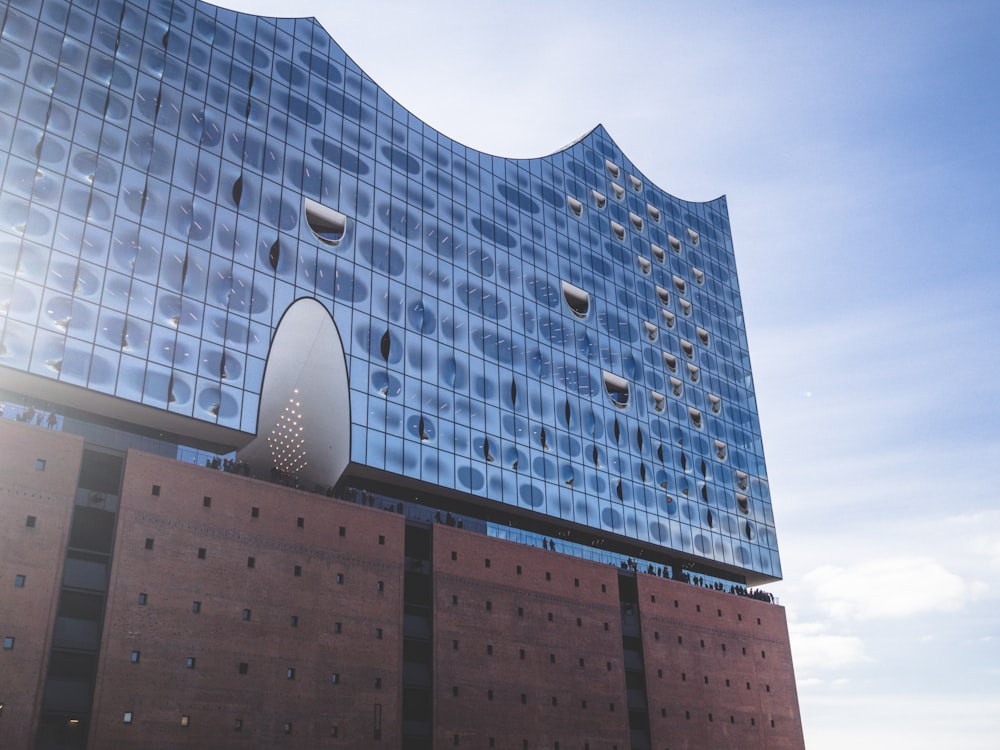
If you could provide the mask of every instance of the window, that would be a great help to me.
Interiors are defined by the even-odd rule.
[[[290,620],[290,626],[293,627],[298,627],[299,621],[299,617],[296,615],[291,615]]]
[[[346,527],[342,526],[340,526],[338,531],[338,535],[341,537],[346,537]]]
[[[293,571],[294,576],[297,577],[301,577],[302,573],[302,567],[299,565],[295,565]]]
[[[201,601],[193,601],[192,606],[192,612],[196,614],[201,612]],[[144,603],[143,601],[139,603]]]
[[[207,508],[211,507],[212,499],[210,496],[204,496],[203,499],[203,507]]]
[[[342,632],[342,623],[340,622],[335,622],[334,625],[334,633],[339,634]]]
[[[379,535],[378,538],[378,544],[384,546],[385,544],[385,536],[383,535]]]
[[[255,566],[255,557],[251,556],[250,555],[247,559],[247,568],[254,568]]]
[[[524,705],[528,704],[527,703],[527,695],[523,693],[522,693],[520,697],[521,703]]]
[[[681,635],[678,635],[677,637],[677,641],[679,645],[682,645],[683,643],[683,639]]]
[[[253,506],[251,509],[251,517],[255,519],[259,518],[260,512],[260,511],[259,507]]]
[[[686,673],[682,672],[681,675],[681,677],[682,681],[686,681]]]
[[[491,688],[489,691],[488,689],[487,696],[489,701],[493,701],[494,699],[494,692]]]
[[[764,659],[766,658],[766,654],[764,650],[763,651],[762,649],[761,654],[762,659]]]
[[[283,732],[286,736],[292,734],[293,727],[292,722],[283,722]]]
[[[376,639],[381,640],[383,639],[383,629],[381,628],[376,628],[375,631],[375,635]]]
[[[453,686],[452,691],[453,698],[454,697],[458,697],[459,695],[459,690],[458,686]]]
[[[339,736],[339,730],[338,725],[330,724],[330,736],[335,738]]]
[[[485,603],[485,607],[487,611],[491,611],[492,609],[492,602],[488,600]]]
[[[384,581],[380,580],[376,582],[376,589],[379,593],[384,591]]]
[[[546,575],[546,581],[551,581],[551,573],[547,571],[546,572],[545,577]]]
[[[380,677],[376,677],[374,681],[374,686],[377,690],[382,688],[382,678]]]
[[[5,636],[3,642],[3,650],[13,650],[15,642],[15,637],[11,636]]]
[[[238,671],[240,675],[247,675],[249,666],[247,662],[240,662],[239,665]]]
[[[133,650],[130,655],[130,659],[131,663],[136,664],[140,663],[141,652],[137,650]]]
[[[658,678],[662,678],[663,674],[662,669],[658,669],[657,672],[657,674]]]
[[[554,696],[551,698],[551,702],[552,706],[557,706],[557,698],[558,697]]]
[[[729,678],[725,680],[726,687],[730,687],[731,686]]]
[[[148,550],[152,550],[154,547],[154,538],[146,538],[145,541],[145,549]]]
[[[336,573],[336,583],[339,584],[343,584],[344,582],[344,576],[342,573],[338,573],[337,575]]]
[[[548,612],[547,614],[547,618],[549,622],[552,622],[553,620],[553,614],[552,612]]]
[[[340,676],[339,673],[332,673],[331,678],[331,683],[334,684],[339,684],[340,680]]]
[[[133,723],[133,711],[125,711],[123,714],[123,723],[129,725]]]
[[[451,601],[452,605],[457,605],[458,603],[458,599],[457,595],[452,595],[451,597]]]
[[[46,466],[46,460],[41,458],[36,459],[35,466],[36,471],[44,471]]]
[[[251,613],[252,615],[251,609],[247,608],[242,610],[242,621],[251,621]]]
[[[523,617],[524,616],[524,612],[523,607],[518,607],[518,615],[519,617]]]
[[[151,496],[160,496],[160,489],[161,491],[160,485],[153,484],[151,490]],[[42,462],[42,468],[44,468],[44,462]],[[37,464],[36,467],[37,469]]]
[[[485,568],[490,568],[491,566],[491,560],[488,558],[484,558]]]
[[[577,627],[582,627],[582,618],[577,617],[576,620]]]
[[[186,662],[186,669],[194,669],[196,665],[196,657],[187,657]]]
[[[585,709],[584,710],[587,708],[587,703],[586,699],[582,699],[581,702],[581,709]]]
[[[457,551],[452,550],[451,553],[451,560],[453,561],[457,561]]]
[[[525,658],[525,649],[520,649],[519,652],[519,658],[522,660],[526,659]]]
[[[601,583],[601,589],[602,593],[606,593],[606,584]]]
[[[301,517],[297,517],[297,528],[304,528],[304,517],[299,516]]]
[[[286,678],[289,680],[294,680],[295,678],[295,668],[289,667],[286,671]]]
[[[138,595],[137,600],[138,605],[143,606],[147,604],[148,599],[148,595],[144,592],[140,592]]]
[[[206,548],[199,548],[198,551],[197,555],[198,559],[202,559],[202,560],[206,559],[207,552]]]
[[[654,640],[659,640],[659,633],[658,631],[654,631]]]
[[[609,631],[609,624],[608,622],[604,622],[603,624],[603,628],[605,631]]]
[[[22,574],[17,574],[15,577],[15,588],[25,588],[26,576]]]
[[[584,667],[585,662],[583,657],[581,657],[578,659],[578,663],[580,667]]]
[[[239,718],[234,720],[234,728],[233,726],[234,731],[238,732],[242,731],[243,725],[243,720]]]
[[[766,692],[769,693],[771,692],[769,684],[764,687],[766,688]]]
[[[717,609],[717,615],[718,617],[722,617],[722,611],[721,609]]]
[[[516,573],[517,575],[521,575],[522,573],[522,567],[521,565],[517,565],[516,568]]]
[[[460,650],[459,649],[459,641],[457,640],[452,640],[452,646],[454,651]]]
[[[190,719],[189,715],[182,715],[180,722],[181,726],[185,728],[190,725]]]
[[[37,517],[33,515],[28,515],[26,519],[25,526],[29,528],[34,528],[36,525]]]

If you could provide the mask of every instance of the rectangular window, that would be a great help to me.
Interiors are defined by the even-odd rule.
[[[459,650],[459,641],[457,640],[452,640],[453,651],[454,650],[455,651]]]
[[[145,541],[145,549],[148,550],[152,550],[154,547],[154,538],[146,538]]]
[[[284,722],[283,727],[283,733],[286,735],[291,735],[293,730],[292,722]]]
[[[343,584],[344,582],[344,576],[342,573],[338,573],[337,575],[336,573],[336,583],[339,584]]]
[[[489,558],[485,558],[484,560],[486,569],[491,567],[491,561]]]
[[[452,595],[451,597],[451,601],[452,605],[457,605],[458,603],[458,596],[456,595]]]
[[[13,650],[15,642],[15,637],[11,636],[5,636],[3,640],[3,650]]]
[[[717,615],[718,617],[722,617],[722,611],[721,609],[717,609]]]
[[[385,536],[383,535],[379,535],[378,538],[378,544],[384,546],[385,544]]]
[[[521,565],[517,565],[516,568],[516,573],[517,575],[521,575],[522,573],[522,567]]]
[[[489,701],[492,701],[494,698],[494,692],[491,688],[491,690],[488,690],[487,696]]]
[[[180,723],[181,723],[181,727],[189,727],[190,723],[190,719],[189,715],[182,715]]]
[[[295,676],[295,668],[289,667],[286,671],[286,678],[289,680],[294,680]]]
[[[291,615],[290,620],[290,626],[293,627],[298,627],[299,621],[299,617],[296,615]]]
[[[523,607],[518,607],[518,617],[522,617],[524,616],[524,612]]]
[[[602,593],[606,593],[606,584],[601,584],[601,589]]]
[[[198,559],[202,559],[202,560],[206,559],[207,552],[206,548],[199,548],[197,553]]]
[[[553,614],[552,612],[548,612],[547,614],[547,618],[549,622],[552,622],[553,620]]]
[[[339,737],[339,730],[338,725],[330,725],[330,736],[334,738]]]
[[[374,686],[377,690],[382,688],[382,678],[380,677],[376,677],[374,681]]]
[[[15,577],[15,588],[25,588],[26,576],[22,574],[16,574]]]
[[[384,591],[384,581],[379,580],[376,585],[376,589],[379,593]]]
[[[459,690],[458,686],[453,686],[452,693],[453,697],[458,697],[459,695]]]
[[[579,578],[574,578],[574,585],[575,587],[579,587]]]
[[[259,507],[253,506],[251,509],[251,517],[255,519],[259,517],[260,511]]]
[[[525,649],[520,649],[519,652],[519,656],[521,660],[525,660]]]
[[[254,568],[255,566],[255,557],[251,556],[248,556],[246,566],[247,564],[247,568]]]
[[[238,732],[242,731],[243,725],[243,720],[239,718],[234,720],[234,728],[233,726],[234,731]]]
[[[125,711],[123,714],[123,724],[132,724],[133,720],[133,711]]]
[[[551,573],[548,571],[545,572],[546,581],[551,581]]]
[[[37,459],[36,458],[35,467],[37,471],[44,471],[46,466],[46,460],[41,458]]]
[[[651,595],[650,597],[651,603],[655,603],[656,599],[655,600],[655,595]]]
[[[491,611],[492,609],[492,602],[488,600],[487,600],[485,604],[485,607],[487,611]]]
[[[201,601],[193,601],[192,606],[192,612],[197,614],[201,612]],[[144,604],[144,601],[139,602]]]
[[[304,528],[304,517],[299,516],[301,517],[297,517],[297,527],[300,528]]]
[[[207,508],[211,507],[212,499],[210,496],[203,496],[203,507]]]
[[[141,652],[137,650],[132,650],[130,656],[130,661],[135,664],[139,663],[141,656]]]
[[[36,527],[37,517],[33,515],[28,515],[26,519],[26,524],[25,522],[26,527],[31,528]]]
[[[576,620],[577,627],[582,627],[582,619],[578,617]]]
[[[453,550],[451,552],[451,560],[453,561],[457,561],[457,551]]]
[[[242,614],[242,621],[251,621],[251,609],[243,609]]]
[[[154,484],[153,483],[151,490],[151,495],[154,496],[159,496],[161,490],[160,485]]]
[[[346,527],[342,526],[340,526],[338,531],[338,535],[341,537],[345,537],[346,535]]]
[[[488,655],[492,656],[494,652],[493,649],[493,645],[488,643],[487,648],[487,655]]]
[[[331,683],[334,684],[339,684],[340,678],[340,677],[339,673],[332,673],[331,678]]]
[[[186,669],[194,669],[196,665],[196,657],[187,657],[186,662]]]
[[[238,671],[240,675],[247,675],[249,667],[248,663],[244,662],[240,662],[239,665]]]
[[[293,571],[294,576],[297,577],[301,577],[302,573],[302,567],[299,565],[295,565]]]
[[[375,631],[375,635],[376,639],[381,640],[383,639],[383,629],[381,628],[376,628]]]
[[[342,623],[340,622],[335,622],[334,625],[334,633],[339,634],[342,632]]]

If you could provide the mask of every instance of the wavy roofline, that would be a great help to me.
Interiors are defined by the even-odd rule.
[[[463,147],[479,155],[519,162],[546,160],[567,152],[574,147],[603,133],[628,165],[637,173],[659,190],[677,200],[693,205],[710,205],[726,200],[725,192],[709,200],[694,200],[680,197],[664,188],[655,180],[649,179],[645,172],[631,159],[627,157],[624,150],[603,124],[599,122],[565,145],[537,156],[520,157],[494,153],[472,146],[449,135],[443,130],[413,112],[379,82],[372,77],[343,46],[316,16],[283,16],[263,15],[236,9],[205,0],[194,0],[194,5],[202,5],[220,9],[243,16],[274,21],[307,21],[323,31],[332,43],[341,50],[347,60],[357,68],[360,73],[408,114],[438,134]]]

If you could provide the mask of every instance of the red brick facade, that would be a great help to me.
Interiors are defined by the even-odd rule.
[[[402,747],[405,516],[137,452],[126,459],[90,728],[91,748],[200,747]],[[438,524],[432,528],[432,731],[435,747],[625,750],[631,747],[629,709],[637,707],[636,669],[643,669],[652,749],[724,747],[799,750],[803,744],[784,610],[777,606],[640,573],[635,575],[639,609],[621,604],[618,568]],[[4,747],[29,749],[41,693],[83,443],[71,436],[0,420],[0,499],[0,626],[16,647],[0,652],[4,685],[17,687],[1,697]],[[622,643],[640,632],[643,659],[637,664]],[[25,575],[25,587],[15,587],[15,575]]]

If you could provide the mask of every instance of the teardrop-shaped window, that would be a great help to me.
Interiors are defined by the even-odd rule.
[[[621,436],[620,426],[617,418],[615,418],[613,432],[616,442],[620,442],[620,434]]]
[[[616,483],[616,494],[619,500],[623,500],[623,484],[620,478]]]
[[[737,504],[740,511],[745,514],[749,514],[749,506],[748,497],[745,495],[737,493],[736,496]]]
[[[176,397],[174,393],[174,376],[172,372],[168,379],[167,390],[167,403],[176,403]]]
[[[572,414],[570,402],[566,399],[564,408],[565,422],[568,428],[571,426],[571,418]]]
[[[516,406],[517,402],[517,390],[516,381],[512,380],[510,390],[511,401],[512,405]]]
[[[714,516],[710,508],[706,513],[707,524],[709,528],[714,528]]]
[[[181,274],[181,288],[183,288],[186,278],[188,272],[189,262],[189,251],[186,250],[184,258],[182,263]]]
[[[243,175],[241,174],[235,181],[232,188],[232,198],[237,208],[240,204],[243,192]]]
[[[620,224],[614,221],[611,221],[610,224],[614,234],[619,240],[624,240],[625,236],[625,228]]]
[[[589,312],[590,304],[590,295],[585,291],[565,281],[561,285],[564,298],[572,313],[578,318],[585,319]]]
[[[644,437],[641,428],[637,428],[637,445],[640,452],[643,450],[644,444]]]
[[[599,458],[599,453],[596,444],[592,449],[592,461],[595,467],[600,467]]]
[[[647,471],[644,463],[640,463],[640,478],[644,483],[647,479]]]
[[[277,271],[278,265],[280,258],[280,244],[278,239],[276,239],[270,249],[268,259],[270,265],[274,271]]]
[[[665,259],[665,253],[662,248],[655,244],[651,244],[651,251],[656,260],[662,263]]]
[[[421,416],[418,421],[418,431],[420,439],[423,443],[429,440],[429,436],[426,431],[426,427],[424,418],[425,417]]]
[[[657,285],[655,288],[656,293],[660,301],[664,305],[669,305],[670,299],[670,293],[666,289],[662,287]]]
[[[226,364],[226,353],[224,349],[220,357],[219,372],[220,379],[228,379],[228,374]]]
[[[577,216],[580,216],[582,213],[583,204],[578,200],[571,196],[567,195],[567,203],[572,212]]]
[[[383,335],[380,342],[380,351],[382,356],[385,361],[388,361],[390,353],[391,339],[388,329]]]
[[[547,442],[547,437],[546,432],[544,427],[542,427],[539,436],[542,449],[546,451],[551,450]]]

